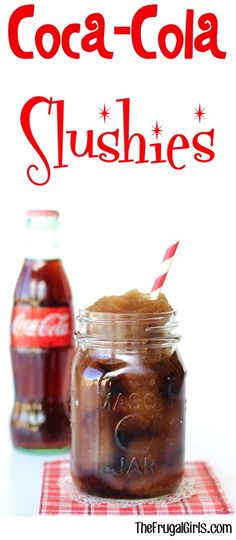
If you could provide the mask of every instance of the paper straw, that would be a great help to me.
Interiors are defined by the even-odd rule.
[[[164,257],[162,261],[161,270],[160,274],[156,279],[152,288],[151,293],[151,298],[153,299],[157,299],[157,298],[161,292],[163,286],[167,277],[169,270],[175,254],[179,244],[179,241],[169,247],[168,248],[165,253]]]

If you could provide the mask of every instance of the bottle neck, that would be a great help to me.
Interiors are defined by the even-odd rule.
[[[32,217],[28,218],[27,222],[26,239],[26,259],[41,260],[56,260],[61,258],[59,243],[58,238],[58,230],[59,224],[58,219],[46,216],[41,216],[39,217]]]

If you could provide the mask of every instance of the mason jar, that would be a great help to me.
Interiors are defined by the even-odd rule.
[[[152,314],[131,313],[113,314],[80,310],[78,318],[77,347],[72,367],[71,396],[71,425],[72,435],[71,466],[72,478],[79,491],[87,495],[111,499],[148,499],[168,494],[174,491],[180,483],[184,472],[185,408],[185,370],[177,349],[180,340],[176,312]]]

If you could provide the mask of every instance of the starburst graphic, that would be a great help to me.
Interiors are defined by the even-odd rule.
[[[158,140],[158,136],[160,135],[163,136],[162,133],[163,130],[162,129],[163,125],[159,126],[158,122],[156,120],[156,124],[154,127],[152,124],[152,135],[155,135],[156,136],[156,140]]]
[[[103,109],[101,108],[99,108],[99,111],[100,119],[102,118],[104,119],[104,123],[105,123],[107,118],[110,119],[110,108],[107,108],[105,104],[104,105]]]
[[[194,108],[196,112],[194,113],[195,117],[194,119],[198,118],[199,120],[199,124],[203,118],[204,119],[205,119],[205,115],[206,113],[204,112],[206,108],[202,108],[200,104],[199,105],[198,109],[196,108]]]

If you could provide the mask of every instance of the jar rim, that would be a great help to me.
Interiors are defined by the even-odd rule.
[[[100,322],[105,321],[110,322],[113,320],[118,322],[119,321],[123,322],[124,321],[146,321],[150,320],[153,321],[158,320],[158,321],[167,319],[171,317],[175,317],[176,319],[177,314],[177,310],[172,310],[164,312],[157,312],[159,313],[154,312],[148,313],[150,312],[122,312],[120,313],[91,311],[85,308],[80,308],[79,313],[76,318],[78,321],[82,319],[89,321],[93,320],[95,322],[96,320]]]
[[[168,312],[156,313],[115,313],[91,312],[86,309],[80,309],[77,319],[80,328],[75,333],[75,337],[76,341],[86,341],[90,342],[113,344],[117,343],[125,346],[129,343],[143,344],[145,342],[153,345],[157,344],[165,347],[177,342],[182,338],[177,332],[178,324],[176,316],[176,311],[172,310]]]

